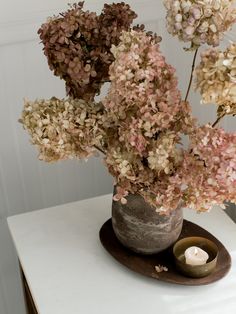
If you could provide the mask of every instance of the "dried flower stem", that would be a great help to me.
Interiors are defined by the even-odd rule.
[[[213,129],[215,127],[226,114],[224,112],[222,115],[218,117],[214,123],[212,125]]]
[[[101,148],[95,145],[94,146],[95,148],[103,154],[106,155],[106,152]]]
[[[189,83],[185,99],[186,102],[188,98],[188,97],[191,87],[193,78],[193,74],[195,67],[196,59],[198,51],[198,49],[195,50],[197,51],[195,51],[193,60],[192,65],[191,74]]]

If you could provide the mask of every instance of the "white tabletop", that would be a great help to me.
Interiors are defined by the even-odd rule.
[[[221,280],[213,284],[206,286],[189,287],[169,284],[147,278],[132,272],[121,265],[108,254],[99,242],[99,230],[102,224],[110,217],[111,201],[111,195],[104,196],[19,215],[8,218],[8,223],[20,261],[34,300],[37,309],[40,314],[147,314],[232,314],[236,314],[236,224],[221,210],[217,208],[206,214],[197,214],[189,210],[185,210],[185,218],[195,222],[204,227],[219,239],[231,253],[233,265],[229,274]]]

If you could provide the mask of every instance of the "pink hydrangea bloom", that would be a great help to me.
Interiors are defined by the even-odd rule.
[[[221,129],[215,129],[208,125],[207,125],[197,129],[195,134],[191,136],[191,148],[190,152],[185,152],[182,166],[179,171],[179,177],[185,187],[183,194],[184,205],[199,211],[205,211],[210,209],[215,204],[223,206],[224,201],[236,202],[236,133],[228,133]]]
[[[167,15],[166,19],[168,32],[174,36],[177,36],[182,41],[191,43],[191,48],[195,49],[206,43],[215,47],[219,45],[219,43],[222,38],[224,33],[232,27],[236,20],[235,0],[209,0],[205,1],[199,0],[163,0],[164,4],[167,10]]]
[[[123,32],[118,46],[112,48],[115,60],[110,69],[111,86],[107,96],[103,102],[109,122],[107,128],[108,139],[107,152],[105,160],[110,172],[115,178],[123,193],[119,193],[119,199],[125,197],[126,191],[143,195],[146,200],[161,211],[176,208],[180,200],[174,192],[181,187],[174,187],[169,179],[181,162],[183,151],[178,145],[181,141],[181,133],[190,134],[195,127],[195,122],[191,115],[189,104],[181,101],[180,92],[177,87],[177,80],[174,68],[166,62],[155,39],[144,32],[138,31],[130,32]]]

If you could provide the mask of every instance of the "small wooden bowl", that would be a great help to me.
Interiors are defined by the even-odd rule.
[[[194,278],[201,278],[206,276],[213,272],[215,268],[217,263],[217,259],[219,250],[216,244],[208,239],[201,237],[187,237],[180,240],[174,245],[173,249],[173,253],[175,257],[175,261],[177,269],[186,276]],[[196,246],[202,249],[208,253],[209,258],[206,264],[200,265],[192,265],[186,264],[185,259],[185,250],[192,246]]]

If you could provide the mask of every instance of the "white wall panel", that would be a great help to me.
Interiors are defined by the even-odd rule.
[[[1,181],[4,186],[5,196],[5,204],[9,215],[24,211],[26,211],[66,202],[108,192],[111,190],[111,179],[105,171],[101,171],[100,168],[104,168],[103,163],[99,164],[97,158],[93,158],[88,162],[68,161],[57,164],[46,164],[36,159],[37,153],[35,147],[29,144],[29,137],[17,120],[20,116],[23,104],[23,97],[33,99],[38,97],[47,98],[53,96],[64,97],[64,83],[52,75],[48,68],[45,58],[37,41],[29,41],[21,44],[2,46],[0,53],[0,63],[1,71],[0,76],[2,101],[1,102],[1,130],[3,135],[1,138]],[[98,184],[99,181],[104,183]]]
[[[0,45],[8,44],[14,42],[20,42],[34,39],[40,24],[48,17],[63,11],[67,8],[67,3],[72,3],[77,1],[65,0],[43,0],[39,1],[35,0],[21,0],[17,1],[11,0],[0,0],[1,9],[0,12]],[[164,16],[164,9],[162,4],[162,0],[127,0],[126,3],[129,3],[138,15],[138,22],[152,21]],[[84,8],[90,10],[100,13],[104,3],[112,3],[117,1],[109,0],[105,1],[101,0],[86,0]]]

